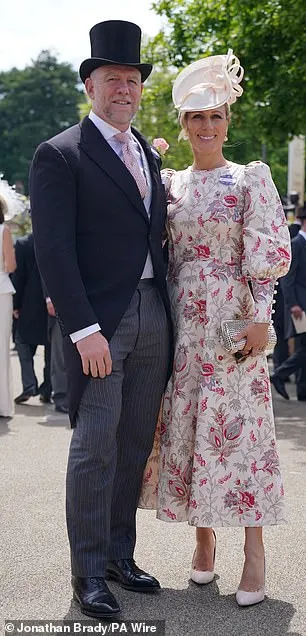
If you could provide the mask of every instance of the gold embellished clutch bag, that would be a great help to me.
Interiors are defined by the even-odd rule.
[[[234,319],[222,321],[219,334],[221,344],[226,351],[232,354],[235,354],[243,349],[246,343],[246,337],[236,342],[234,339],[242,330],[250,324],[254,324],[252,320],[244,319]],[[269,323],[268,334],[268,341],[265,350],[266,354],[272,353],[276,344],[277,338],[274,328],[272,323]]]

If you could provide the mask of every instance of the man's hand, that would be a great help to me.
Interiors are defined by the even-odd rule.
[[[46,305],[47,311],[49,315],[55,317],[56,315],[54,306],[51,300],[47,299],[49,300],[46,300]]]
[[[299,305],[295,305],[290,308],[291,313],[295,319],[301,319],[303,314],[303,310],[302,309]]]
[[[244,348],[241,353],[245,355],[245,356],[250,355],[254,357],[260,354],[262,354],[266,347],[268,340],[268,331],[269,323],[252,323],[239,333],[235,339],[237,341],[246,338],[247,340]]]
[[[112,362],[108,342],[100,332],[96,332],[76,342],[76,346],[82,360],[83,371],[85,375],[90,375],[95,378],[99,377],[103,379],[106,375],[110,375],[112,370]]]
[[[19,310],[13,310],[13,315],[15,319],[18,319],[19,317]]]

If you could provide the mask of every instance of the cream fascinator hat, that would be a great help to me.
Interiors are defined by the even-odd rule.
[[[243,88],[239,85],[243,77],[244,71],[240,64],[239,59],[234,55],[232,50],[229,48],[227,55],[217,55],[204,58],[192,63],[178,75],[173,85],[172,96],[175,107],[181,112],[199,111],[212,109],[227,104],[232,104],[243,94]]]
[[[24,207],[21,196],[9,185],[7,181],[2,179],[0,173],[0,203],[2,207],[3,212],[5,221],[9,221],[15,216],[22,212]]]

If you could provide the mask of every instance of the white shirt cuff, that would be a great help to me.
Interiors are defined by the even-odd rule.
[[[75,343],[84,338],[90,335],[99,331],[100,331],[100,327],[98,323],[89,326],[83,329],[77,331],[70,334],[70,337],[73,343]]]

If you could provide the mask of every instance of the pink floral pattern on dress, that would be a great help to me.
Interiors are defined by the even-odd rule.
[[[218,334],[221,319],[250,318],[258,322],[270,320],[275,280],[286,274],[290,265],[290,238],[282,206],[268,167],[259,161],[244,166],[232,163],[210,171],[164,171],[168,201],[168,229],[170,252],[168,283],[175,334],[175,354],[173,372],[167,387],[153,450],[146,469],[140,503],[141,507],[156,508],[158,518],[168,521],[187,521],[194,526],[255,526],[270,525],[284,522],[284,493],[276,446],[269,377],[265,355],[251,358],[240,364],[219,345]]]

